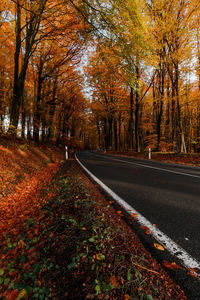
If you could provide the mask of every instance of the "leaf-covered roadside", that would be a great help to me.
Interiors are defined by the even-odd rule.
[[[4,299],[125,299],[186,299],[180,288],[173,283],[166,273],[156,262],[143,247],[137,238],[110,205],[99,193],[96,189],[80,172],[75,162],[71,160],[62,166],[54,179],[41,197],[47,200],[42,209],[35,207],[35,215],[28,219],[17,235],[6,233],[0,267],[0,297]]]
[[[12,138],[13,139],[3,138],[0,135],[0,202],[10,194],[15,192],[18,188],[20,183],[26,182],[32,178],[37,176],[37,172],[50,163],[62,160],[64,156],[63,150],[52,146],[42,145],[44,146],[36,147],[23,140]],[[23,189],[26,189],[25,185]]]

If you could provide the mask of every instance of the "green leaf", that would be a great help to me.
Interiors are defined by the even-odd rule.
[[[12,245],[9,237],[7,240],[7,246],[10,248],[12,248]]]
[[[98,255],[102,261],[103,260],[105,259],[105,255],[104,255],[101,253],[98,254]]]
[[[8,289],[14,289],[15,285],[15,283],[13,282],[11,282],[8,287]]]
[[[127,277],[128,281],[131,281],[132,280],[132,276],[131,269],[129,269],[127,273]]]
[[[98,295],[101,291],[101,289],[100,285],[96,285],[95,289]]]
[[[0,269],[0,275],[1,277],[4,273],[4,270],[2,269]]]
[[[153,300],[153,297],[151,295],[147,295],[146,298],[148,300]]]
[[[10,282],[10,278],[6,278],[4,281],[4,285],[6,285]]]
[[[91,268],[91,270],[94,270],[96,265],[97,264],[93,264]]]

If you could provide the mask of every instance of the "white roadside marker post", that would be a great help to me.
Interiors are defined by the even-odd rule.
[[[149,148],[149,160],[151,160],[151,148]]]
[[[68,148],[69,147],[65,146],[66,154],[66,160],[68,160]]]

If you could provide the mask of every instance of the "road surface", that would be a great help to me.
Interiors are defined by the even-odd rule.
[[[124,200],[143,216],[152,224],[156,224],[157,228],[184,250],[198,263],[200,262],[200,168],[174,164],[170,164],[156,161],[108,155],[104,155],[93,152],[82,152],[77,154],[77,157],[84,166],[107,186]]]

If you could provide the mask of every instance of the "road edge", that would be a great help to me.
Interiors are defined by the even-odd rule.
[[[168,237],[151,223],[124,200],[109,188],[82,164],[75,153],[75,158],[77,162],[81,167],[89,178],[99,186],[97,186],[103,194],[114,200],[115,200],[117,208],[123,210],[125,218],[125,220],[132,229],[139,237],[141,241],[144,245],[162,265],[167,271],[174,281],[179,284],[186,294],[189,299],[198,299],[196,292],[200,298],[200,291],[199,280],[195,277],[200,275],[196,273],[194,277],[191,277],[191,270],[198,267],[200,270],[200,264],[195,260],[183,249],[175,243]],[[174,270],[170,270],[163,265],[163,261],[170,261],[170,260],[178,266],[183,265],[186,270],[182,270],[178,268]],[[160,251],[159,249],[155,249],[154,244],[157,243],[164,247],[165,251]],[[130,215],[135,215],[134,226],[130,224]],[[180,257],[183,251],[186,258],[186,264]],[[145,234],[144,230],[141,230],[141,227],[146,230],[150,231],[150,234]],[[178,252],[179,257],[174,255],[176,254],[172,252]],[[168,245],[166,245],[166,240],[166,236],[168,241]],[[174,251],[170,251],[172,246]],[[165,240],[163,241],[164,236]]]

